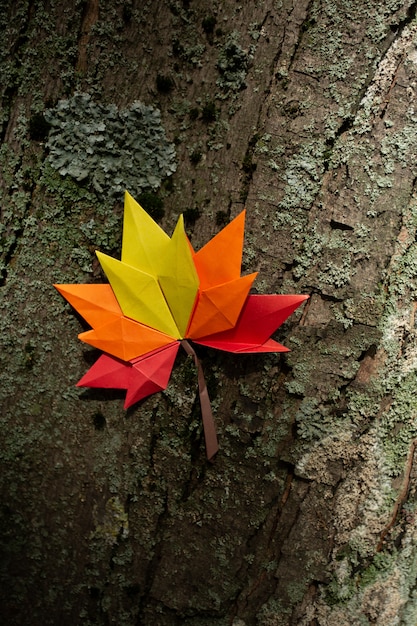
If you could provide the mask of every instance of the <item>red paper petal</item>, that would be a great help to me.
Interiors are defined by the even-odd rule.
[[[175,360],[180,344],[179,342],[174,342],[169,345],[155,351],[151,354],[135,359],[132,363],[130,380],[124,406],[127,408],[142,399],[150,395],[167,387]]]
[[[289,349],[275,341],[271,339],[262,344],[247,343],[210,340],[199,340],[199,339],[194,342],[208,347],[220,350],[235,353],[246,353],[289,352]]]
[[[124,389],[128,389],[131,366],[130,364],[109,355],[103,353],[99,358],[77,384],[78,387],[82,387]]]
[[[172,369],[180,343],[176,341],[171,344],[130,362],[126,362],[106,354],[102,355],[76,385],[80,387],[127,389],[125,403],[125,409],[142,399],[167,387]]]
[[[304,295],[250,295],[247,299],[235,328],[194,340],[199,344],[234,352],[240,352],[287,351],[280,343],[275,345],[268,342],[270,335],[309,297]]]

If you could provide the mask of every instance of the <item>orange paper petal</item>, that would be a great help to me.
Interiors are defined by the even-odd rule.
[[[87,332],[80,334],[79,338],[86,343],[102,350],[110,354],[126,361],[130,360],[145,354],[148,352],[169,344],[173,342],[173,338],[156,330],[125,317],[121,317],[106,324]]]
[[[59,292],[88,323],[92,327],[100,326],[123,315],[110,284],[56,284],[55,287]]]
[[[186,336],[191,339],[195,339],[223,331],[232,328],[236,323],[257,273],[255,273],[204,291],[200,295]]]
[[[244,232],[245,211],[242,211],[234,220],[224,228],[202,248],[194,255],[194,262],[200,281],[200,289],[203,290],[234,280],[240,277]]]

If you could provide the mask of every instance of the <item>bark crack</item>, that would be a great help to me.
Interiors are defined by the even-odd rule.
[[[82,73],[86,72],[88,63],[87,56],[87,49],[90,41],[92,28],[97,21],[99,16],[99,0],[89,0],[85,6],[81,24],[81,29],[78,47],[78,59],[76,65],[76,71]]]
[[[414,439],[411,444],[409,453],[405,468],[403,484],[395,502],[390,519],[388,523],[380,534],[380,538],[376,548],[376,552],[380,552],[383,548],[386,542],[385,541],[388,534],[395,525],[400,511],[406,500],[410,488],[411,476],[415,459],[415,453],[417,446],[417,439]]]

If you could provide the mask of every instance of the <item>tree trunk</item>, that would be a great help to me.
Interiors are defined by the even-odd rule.
[[[1,603],[2,623],[13,625],[218,626],[282,626],[413,625],[417,623],[416,581],[417,557],[415,514],[417,424],[416,419],[417,161],[417,2],[322,0],[242,2],[104,0],[62,1],[1,1],[1,290]],[[85,326],[53,289],[51,284],[104,282],[94,250],[120,258],[123,191],[125,186],[170,234],[180,213],[196,250],[247,207],[243,273],[260,272],[254,287],[260,293],[306,293],[312,297],[275,335],[292,351],[284,355],[237,355],[199,349],[215,414],[220,450],[213,463],[206,462],[193,359],[179,354],[168,388],[125,411],[119,391],[76,389],[75,384],[99,354],[76,339]]]

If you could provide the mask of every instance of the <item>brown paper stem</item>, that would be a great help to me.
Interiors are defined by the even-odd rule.
[[[200,401],[206,449],[207,459],[211,460],[218,451],[218,443],[216,430],[209,397],[207,388],[203,372],[202,366],[194,350],[187,340],[182,340],[181,344],[188,355],[192,356],[198,372],[198,384]]]

